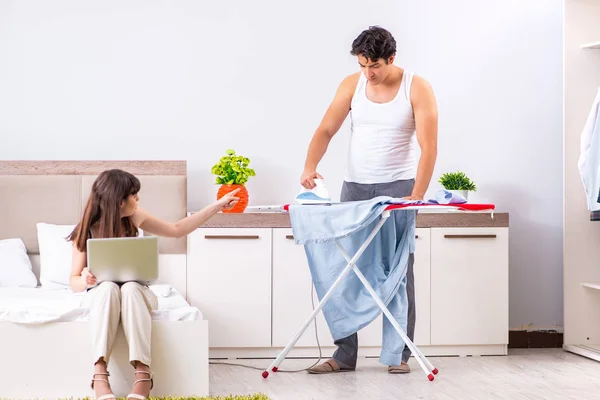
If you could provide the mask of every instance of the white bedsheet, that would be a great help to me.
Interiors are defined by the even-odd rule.
[[[0,287],[0,322],[11,322],[25,324],[40,324],[52,322],[79,322],[89,320],[89,303],[91,296],[89,292],[75,293],[69,290],[51,290],[40,288],[14,288]],[[190,321],[203,319],[200,310],[190,306],[182,295],[173,288],[165,285],[149,286],[157,295],[159,305],[158,309],[152,312],[152,319],[160,321]]]

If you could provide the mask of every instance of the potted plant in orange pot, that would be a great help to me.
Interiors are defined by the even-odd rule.
[[[225,156],[221,157],[218,163],[213,166],[211,170],[212,174],[217,175],[216,183],[221,185],[217,193],[217,199],[234,190],[239,188],[240,190],[237,194],[240,200],[232,209],[222,211],[229,213],[243,213],[248,204],[248,192],[245,186],[250,176],[255,176],[255,171],[248,167],[250,160],[246,157],[237,155],[233,149],[228,149]]]

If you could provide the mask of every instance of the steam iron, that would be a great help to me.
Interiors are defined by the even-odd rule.
[[[322,179],[314,179],[315,184],[316,186],[312,189],[307,189],[303,187],[300,192],[295,199],[296,204],[331,204],[332,202],[329,193],[325,184]]]

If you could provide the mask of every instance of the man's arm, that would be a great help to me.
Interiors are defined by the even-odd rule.
[[[306,188],[311,189],[315,187],[314,178],[322,178],[316,171],[317,166],[324,155],[332,138],[336,134],[350,111],[351,102],[358,80],[360,73],[355,73],[345,78],[339,86],[334,97],[312,139],[309,145],[303,173],[301,179],[301,184]]]
[[[411,91],[411,102],[413,106],[416,126],[416,134],[418,143],[421,149],[421,156],[418,165],[415,184],[412,193],[408,198],[414,200],[423,200],[426,191],[427,191],[433,172],[437,156],[438,117],[438,113],[436,101],[433,91],[429,83],[419,76],[414,76]]]

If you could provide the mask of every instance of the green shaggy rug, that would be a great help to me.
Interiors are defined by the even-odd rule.
[[[234,395],[211,397],[158,397],[150,396],[147,400],[271,400],[268,396],[264,394],[254,394],[252,395]],[[92,398],[85,398],[79,400],[92,400]],[[119,398],[119,400],[127,400],[124,398]]]
[[[224,396],[210,397],[151,397],[147,400],[270,400],[270,398],[263,394],[254,394],[252,395],[241,395],[243,396],[235,395]]]
[[[147,400],[270,400],[270,398],[263,394],[254,394],[252,395],[241,395],[243,396],[235,395],[224,396],[210,397],[151,397]]]

